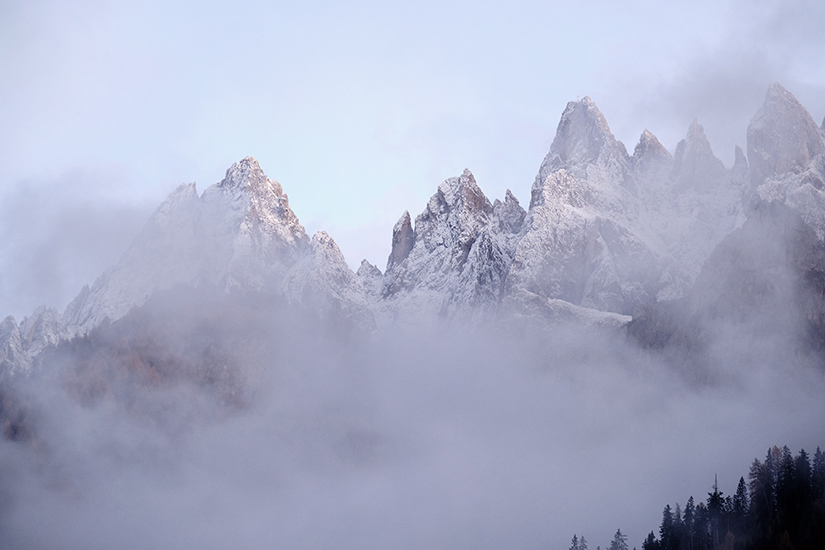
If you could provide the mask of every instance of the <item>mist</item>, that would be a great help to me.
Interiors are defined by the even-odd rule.
[[[393,324],[373,331],[319,317],[316,313],[256,297],[178,289],[46,356],[37,375],[15,387],[36,435],[32,439],[0,442],[0,540],[10,548],[332,548],[566,548],[574,533],[604,547],[619,527],[638,548],[647,532],[656,529],[663,504],[704,498],[718,474],[720,490],[730,495],[753,459],[775,444],[810,450],[821,444],[825,381],[820,370],[802,358],[787,355],[784,340],[755,342],[747,330],[731,325],[711,341],[708,373],[700,382],[663,356],[641,350],[621,333],[559,324],[539,330],[523,330],[522,324],[493,322],[472,328],[447,321],[426,326]]]
[[[129,178],[117,171],[102,171],[74,169],[55,177],[20,181],[6,188],[0,199],[0,255],[3,259],[3,268],[0,274],[0,301],[4,308],[3,315],[14,314],[18,320],[43,304],[62,310],[84,285],[89,283],[110,265],[114,264],[135,237],[154,207],[154,200],[129,196]]]
[[[774,197],[805,188],[787,212],[755,214],[756,184],[743,163],[729,171],[711,157],[679,180],[671,158],[695,118],[717,157],[728,167],[772,81],[795,93],[817,124],[808,134],[825,131],[825,3],[812,0],[539,3],[285,3],[61,2],[0,2],[0,313],[35,321],[3,326],[0,380],[0,547],[20,549],[198,548],[567,549],[574,534],[605,548],[618,528],[636,548],[659,524],[663,505],[705,500],[716,478],[726,496],[771,445],[811,451],[825,443],[825,320],[822,153],[773,186]],[[527,210],[561,114],[586,95],[602,110],[621,162],[577,167],[596,178],[560,199],[534,242],[555,243],[558,227],[570,237],[556,249],[538,247],[515,261],[525,215],[512,200],[508,224],[478,192],[476,217],[446,216],[428,229],[419,264],[387,278],[397,239],[391,228],[402,212],[427,214],[437,184],[469,167],[491,201],[511,190]],[[230,192],[207,209],[193,187],[170,211],[191,199],[184,216],[151,218],[146,240],[136,235],[157,204],[181,183],[197,180],[200,191],[255,155],[290,195],[274,202],[238,202]],[[41,303],[59,310],[113,265],[119,281],[98,280],[101,299],[70,320],[31,314]],[[262,204],[296,212],[290,248],[282,258],[267,247],[283,237]],[[647,127],[669,152],[650,149],[649,166],[628,156]],[[657,216],[642,217],[646,239],[634,242],[636,226],[609,223],[650,206]],[[635,187],[599,179],[624,163],[638,170]],[[363,257],[384,270],[367,285],[353,273]],[[610,214],[583,204],[613,205],[619,192],[639,195]],[[539,268],[507,290],[518,263]],[[594,125],[583,129],[582,150],[593,152]],[[583,214],[564,226],[554,214],[577,209]],[[668,267],[654,261],[669,239]],[[415,292],[390,296],[388,282]],[[260,190],[280,189],[261,173]],[[484,269],[461,272],[469,258]],[[765,135],[765,145],[789,137]]]

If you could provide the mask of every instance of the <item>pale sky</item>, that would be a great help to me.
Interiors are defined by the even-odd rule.
[[[777,80],[798,97],[819,124],[825,113],[825,2],[818,0],[571,2],[370,1],[330,2],[41,1],[0,0],[0,262],[0,310],[22,317],[42,302],[62,310],[77,291],[118,258],[153,209],[182,182],[197,181],[199,191],[222,179],[226,168],[247,155],[256,156],[268,176],[281,182],[308,233],[323,229],[333,235],[353,268],[365,257],[383,270],[390,247],[392,225],[405,209],[415,217],[441,181],[469,167],[491,201],[510,188],[526,208],[529,190],[567,101],[591,95],[630,153],[644,128],[651,130],[671,152],[695,116],[702,123],[717,155],[729,166],[737,143],[744,148],[746,127],[770,83]]]

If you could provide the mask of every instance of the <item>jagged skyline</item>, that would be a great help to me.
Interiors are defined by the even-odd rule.
[[[504,10],[482,3],[470,8],[454,3],[389,8],[363,3],[344,9],[309,3],[297,11],[250,2],[224,9],[202,4],[197,12],[176,3],[106,6],[89,3],[4,4],[0,58],[8,76],[0,90],[0,107],[5,124],[0,131],[0,200],[4,216],[2,258],[15,258],[0,285],[0,299],[21,315],[41,302],[64,304],[119,255],[157,203],[180,183],[195,181],[203,188],[221,179],[227,166],[250,154],[259,159],[272,177],[283,183],[310,234],[322,228],[334,236],[354,269],[363,257],[382,264],[391,246],[384,234],[402,212],[426,201],[437,183],[470,167],[488,197],[502,199],[507,187],[525,204],[536,170],[553,137],[558,117],[567,101],[590,95],[604,112],[614,134],[630,148],[647,127],[672,154],[694,117],[703,125],[716,155],[730,167],[735,143],[744,147],[744,129],[771,81],[779,81],[800,98],[818,121],[825,113],[820,33],[807,31],[823,16],[820,2],[672,3],[666,10],[646,4],[516,5]],[[85,244],[93,235],[104,236],[92,252]]]

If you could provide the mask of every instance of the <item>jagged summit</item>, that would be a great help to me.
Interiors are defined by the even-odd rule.
[[[703,126],[699,124],[697,119],[694,119],[689,127],[686,137],[677,144],[671,177],[679,189],[695,189],[701,191],[707,191],[719,186],[729,177],[722,162],[714,155],[710,143],[705,135]]]
[[[227,169],[225,178],[217,184],[220,187],[225,187],[242,188],[262,185],[268,180],[256,159],[249,155],[237,163],[233,163],[231,167]],[[278,193],[283,192],[278,184]]]
[[[634,162],[640,162],[644,159],[655,158],[669,159],[673,157],[668,150],[661,144],[656,136],[646,128],[641,135],[639,142],[634,149],[633,158]]]
[[[769,179],[787,173],[799,173],[806,169],[814,158],[825,153],[825,139],[809,113],[795,97],[778,83],[772,83],[767,91],[764,103],[752,119],[747,132],[748,158],[751,168],[751,179],[754,185],[759,185]]]
[[[86,332],[106,319],[117,320],[157,291],[183,285],[271,295],[312,309],[337,312],[368,324],[374,313],[380,321],[410,314],[417,317],[456,316],[464,312],[503,313],[551,318],[560,314],[599,319],[613,325],[645,305],[684,296],[714,248],[746,219],[745,204],[782,201],[825,239],[825,136],[799,102],[778,84],[771,86],[748,131],[747,157],[737,146],[733,168],[727,169],[715,155],[701,125],[694,119],[672,156],[651,131],[644,129],[631,157],[610,130],[605,118],[590,97],[568,103],[531,189],[529,209],[525,210],[510,190],[491,203],[469,169],[440,183],[417,217],[405,211],[392,229],[392,245],[384,273],[365,260],[354,274],[332,238],[322,231],[310,238],[292,210],[280,184],[268,177],[252,156],[231,165],[222,180],[199,194],[194,183],[180,185],[158,208],[121,260],[78,294],[62,316],[43,309],[19,325],[10,318],[0,324],[0,363],[25,367],[33,349],[51,344],[56,338]]]
[[[564,169],[577,177],[587,179],[589,168],[595,166],[611,171],[622,170],[625,166],[609,166],[616,163],[623,165],[629,159],[624,145],[617,141],[611,132],[605,118],[589,96],[579,101],[568,103],[562,115],[551,147],[540,168],[536,184],[545,179],[547,175],[560,169]]]
[[[595,162],[606,145],[611,145],[615,140],[604,117],[589,96],[577,102],[569,102],[562,116],[557,129],[556,136],[551,146],[551,151],[557,155],[559,165],[555,168],[571,168],[577,166],[582,166]]]
[[[500,295],[504,273],[510,260],[506,251],[508,228],[519,227],[525,213],[511,193],[494,207],[477,184],[472,172],[465,169],[460,176],[444,180],[429,200],[423,212],[415,218],[414,229],[406,212],[393,229],[392,251],[383,279],[382,300],[396,308],[409,309],[413,306],[422,312],[442,315],[467,308],[494,309]]]
[[[672,165],[672,155],[659,141],[653,133],[645,129],[641,135],[630,161],[636,176],[636,186],[644,189],[650,187],[654,182],[663,181],[670,170]]]
[[[415,241],[415,235],[411,219],[409,212],[405,210],[401,217],[394,226],[392,232],[392,239],[391,252],[387,262],[387,271],[391,269],[405,260],[412,249]]]
[[[177,285],[202,286],[279,294],[289,291],[284,285],[296,270],[330,268],[342,282],[338,248],[327,234],[318,234],[312,243],[294,212],[290,209],[287,196],[278,182],[268,178],[254,158],[248,157],[229,167],[223,180],[209,187],[199,198],[194,184],[182,185],[161,205],[120,261],[95,281],[91,288],[86,288],[69,304],[64,315],[72,332],[86,332],[106,319],[113,321],[125,315],[132,307],[142,305],[151,294]],[[327,261],[310,267],[305,258],[323,254]],[[317,281],[320,275],[314,278],[317,288],[326,287]]]

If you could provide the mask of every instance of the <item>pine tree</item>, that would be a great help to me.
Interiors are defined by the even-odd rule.
[[[673,514],[673,546],[675,550],[680,548],[681,542],[685,536],[685,530],[680,507],[677,501]]]
[[[659,541],[656,538],[652,530],[642,544],[642,550],[661,550],[661,546]]]
[[[583,535],[580,539],[579,544],[579,550],[589,550],[587,545],[587,541]]]
[[[694,523],[695,527],[695,550],[706,550],[708,547],[709,517],[708,510],[704,502],[700,502],[696,506]]]
[[[810,499],[811,497],[811,548],[825,548],[825,454],[817,447],[813,460]]]
[[[578,539],[576,534],[574,534],[571,545],[569,550],[580,550]]]
[[[627,537],[618,529],[608,550],[629,550],[627,542]]]
[[[695,508],[693,495],[691,496],[686,503],[683,520],[685,535],[684,541],[681,547],[686,550],[693,550],[696,530],[695,523]]]
[[[812,471],[812,494],[811,496],[814,501],[819,501],[821,506],[825,509],[825,456],[818,446],[814,455]]]
[[[735,537],[740,538],[744,536],[748,531],[748,519],[749,505],[746,485],[743,477],[740,478],[737,488],[732,500],[731,523],[731,529]]]
[[[707,506],[709,518],[709,523],[712,545],[715,549],[719,545],[722,535],[722,524],[724,505],[723,493],[718,490],[718,480],[716,476],[715,477],[713,488],[713,492],[708,494]]]
[[[772,472],[771,451],[769,451],[764,464],[755,458],[751,466],[749,474],[750,508],[752,525],[756,539],[763,538],[769,532],[773,519],[775,506],[773,473]]]
[[[660,526],[660,545],[662,550],[675,550],[676,544],[673,522],[673,516],[672,509],[668,503],[663,510],[662,518],[662,522]]]

